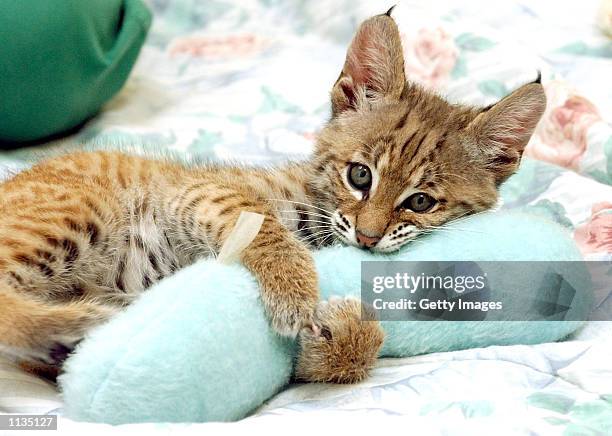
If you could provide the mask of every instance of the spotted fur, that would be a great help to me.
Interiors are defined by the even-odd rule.
[[[405,80],[399,31],[388,14],[368,19],[358,31],[348,51],[346,64],[332,91],[332,118],[320,133],[314,155],[309,160],[272,169],[188,165],[113,152],[74,153],[45,161],[0,184],[0,350],[23,361],[25,367],[59,368],[71,349],[92,327],[109,319],[154,283],[201,258],[216,256],[242,210],[265,215],[262,229],[240,259],[259,281],[262,301],[272,326],[280,334],[291,336],[303,333],[298,375],[306,380],[352,382],[362,379],[372,365],[383,340],[377,321],[361,321],[357,303],[345,299],[317,309],[318,285],[310,249],[338,240],[380,251],[393,251],[420,234],[458,217],[488,209],[497,202],[497,188],[517,167],[524,147],[545,106],[541,84],[527,84],[493,106],[483,109],[453,105]],[[356,162],[369,166],[373,181],[368,191],[356,191],[347,180],[347,167]],[[422,214],[401,208],[403,200],[414,192],[425,192],[436,200],[435,207]]]

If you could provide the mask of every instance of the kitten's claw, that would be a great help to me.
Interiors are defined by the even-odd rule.
[[[310,304],[304,301],[300,301],[299,303],[288,305],[282,303],[267,307],[267,312],[269,315],[272,327],[278,333],[283,336],[294,338],[304,329],[314,327],[314,310],[315,304]]]
[[[384,335],[378,321],[361,321],[361,305],[359,301],[351,298],[335,298],[325,302],[321,302],[317,307],[313,326],[300,330],[300,343],[301,347],[296,368],[296,378],[313,382],[353,383],[361,380],[366,377],[369,370],[374,364],[383,341]]]

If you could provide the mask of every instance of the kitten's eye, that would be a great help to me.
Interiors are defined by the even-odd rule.
[[[361,191],[367,191],[371,187],[372,181],[372,175],[370,169],[365,165],[357,163],[351,163],[348,170],[348,180],[352,187]]]
[[[435,205],[436,201],[435,199],[427,194],[423,193],[415,193],[409,197],[402,203],[400,207],[411,210],[415,212],[425,212],[430,209]]]

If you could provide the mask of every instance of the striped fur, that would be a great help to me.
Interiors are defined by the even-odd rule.
[[[339,240],[377,250],[393,251],[418,235],[455,218],[488,209],[497,202],[497,186],[517,168],[522,150],[543,110],[544,100],[541,84],[528,84],[490,108],[479,109],[456,106],[405,81],[399,34],[392,19],[385,15],[372,18],[361,26],[348,52],[347,62],[332,91],[333,118],[322,130],[312,159],[269,170],[226,166],[188,166],[167,160],[156,160],[114,152],[75,153],[45,161],[0,184],[0,350],[26,362],[27,367],[59,368],[68,353],[90,328],[112,317],[148,287],[198,259],[216,255],[242,210],[266,215],[261,231],[240,259],[260,282],[262,300],[273,328],[282,335],[301,335],[302,345],[298,375],[306,380],[353,382],[365,377],[383,341],[379,323],[360,321],[358,304],[340,299],[317,309],[318,283],[309,249]],[[366,191],[357,191],[346,179],[351,162],[367,165],[372,173],[372,186]],[[404,199],[416,192],[424,192],[436,199],[435,207],[421,214],[402,208]]]

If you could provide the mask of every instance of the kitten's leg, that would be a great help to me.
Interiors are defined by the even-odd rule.
[[[290,336],[295,336],[301,328],[312,324],[314,312],[318,299],[318,282],[313,260],[310,251],[290,232],[277,220],[268,216],[264,221],[260,231],[254,240],[242,253],[242,262],[256,277],[260,284],[261,290],[261,297],[272,325],[279,333]]]

